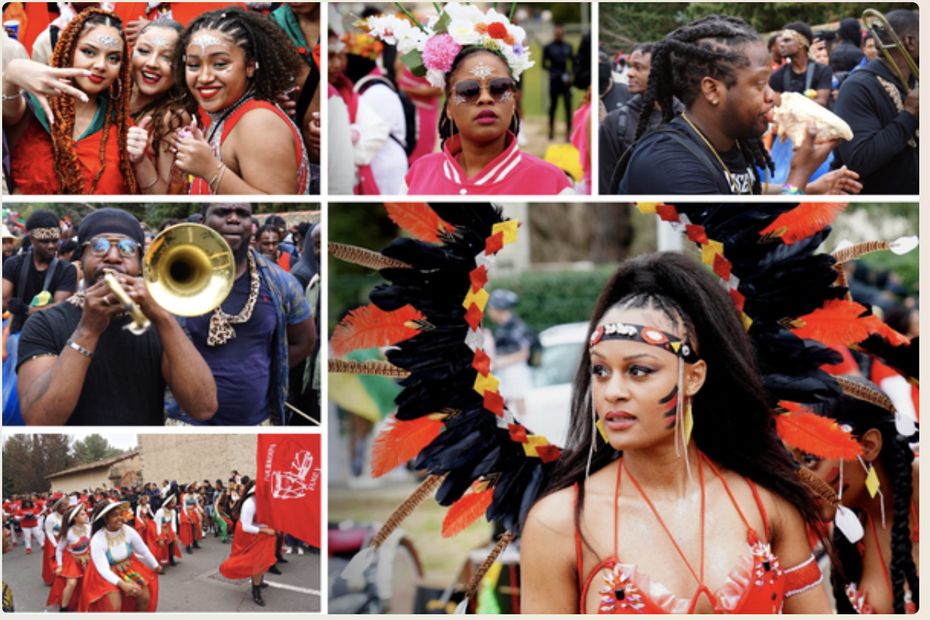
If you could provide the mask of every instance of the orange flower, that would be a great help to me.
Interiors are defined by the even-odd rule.
[[[488,28],[487,24],[481,23],[477,23],[474,28],[477,33],[483,34],[487,33]]]
[[[512,46],[513,45],[515,41],[513,37],[509,34],[504,38],[505,43]]]

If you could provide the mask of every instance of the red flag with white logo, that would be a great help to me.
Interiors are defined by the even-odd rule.
[[[278,531],[284,532],[315,547],[320,548],[321,530],[321,508],[322,460],[320,436],[308,434],[258,434],[256,488],[257,516],[260,522]]]

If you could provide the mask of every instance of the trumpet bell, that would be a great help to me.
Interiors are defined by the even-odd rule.
[[[203,315],[219,306],[229,294],[234,284],[236,267],[233,253],[225,239],[211,228],[200,224],[184,223],[167,228],[153,240],[144,257],[143,270],[146,287],[152,298],[162,307],[174,315],[190,317]]]

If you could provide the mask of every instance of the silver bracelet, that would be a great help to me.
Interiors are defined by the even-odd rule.
[[[89,350],[75,342],[71,339],[67,339],[66,345],[80,354],[86,358],[90,359],[94,356],[94,352]]]
[[[7,101],[17,99],[22,97],[25,91],[21,88],[18,93],[14,95],[9,95],[4,93],[0,96],[0,100]]]

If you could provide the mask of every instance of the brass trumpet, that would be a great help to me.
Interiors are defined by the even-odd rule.
[[[891,54],[891,50],[896,49],[900,50],[908,68],[915,79],[919,80],[919,67],[905,47],[897,34],[891,27],[883,13],[869,7],[862,14],[862,22],[874,37],[876,46],[890,67],[895,73],[902,85],[906,88],[910,87],[901,68]]]
[[[143,280],[149,293],[156,303],[172,314],[179,316],[199,316],[211,311],[220,305],[230,293],[234,284],[236,267],[234,255],[228,244],[219,233],[204,225],[191,223],[183,223],[167,228],[155,237],[143,257]],[[140,335],[150,326],[150,322],[138,306],[131,299],[112,273],[108,273],[103,277],[110,288],[134,320],[127,327],[133,334]]]

